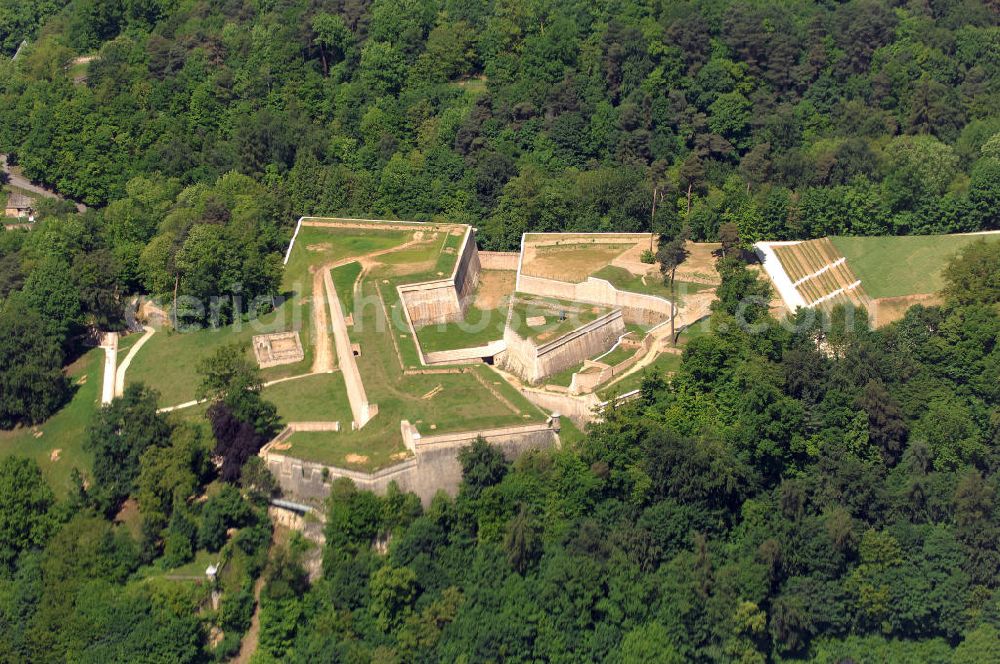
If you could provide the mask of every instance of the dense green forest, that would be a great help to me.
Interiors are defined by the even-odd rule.
[[[713,241],[732,223],[742,243],[828,235],[928,234],[1000,228],[1000,6],[989,0],[732,1],[581,0],[0,0],[0,151],[28,177],[90,207],[81,215],[67,202],[41,201],[33,230],[0,231],[0,429],[42,422],[65,404],[74,388],[63,370],[103,330],[122,329],[131,295],[215,297],[221,304],[191,321],[219,323],[259,313],[256,304],[279,295],[281,251],[302,214],[345,214],[471,223],[484,249],[513,250],[524,231],[642,231]],[[649,375],[638,400],[615,408],[576,445],[507,463],[485,444],[463,454],[464,488],[423,510],[412,495],[377,497],[338,483],[329,502],[322,574],[310,584],[305,541],[272,543],[265,506],[273,485],[253,453],[275,426],[273,406],[260,399],[260,375],[226,348],[201,370],[211,407],[200,425],[156,413],[157,395],[137,384],[94,416],[82,444],[95,461],[78,473],[70,496],[55,495],[35,462],[9,456],[0,461],[0,662],[202,662],[232,657],[250,624],[256,581],[262,579],[258,661],[984,662],[1000,660],[1000,258],[994,245],[974,244],[951,266],[943,305],[915,308],[892,326],[870,331],[863,311],[781,326],[758,307],[739,310],[755,327],[734,323],[741,299],[764,287],[738,259],[726,259],[711,333],[691,342],[676,376]],[[221,605],[213,608],[209,587],[175,578],[178,569],[202,577],[207,562],[220,562]]]

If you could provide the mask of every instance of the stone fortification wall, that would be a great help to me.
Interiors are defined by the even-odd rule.
[[[545,278],[531,276],[520,273],[517,280],[517,291],[528,294],[564,299],[621,308],[627,322],[644,325],[654,325],[662,322],[671,316],[673,308],[668,300],[655,296],[619,290],[606,280],[589,276],[585,281],[574,284]]]
[[[588,358],[610,349],[625,332],[625,322],[621,310],[615,310],[553,341],[539,347],[537,351],[539,379],[552,375],[577,364]]]
[[[475,240],[475,236],[470,226],[466,231],[460,251],[452,276],[454,286],[463,310],[478,284],[481,262]]]
[[[503,252],[479,251],[479,256],[481,268],[487,270],[504,270],[513,271],[518,269],[519,257],[519,252]]]
[[[584,368],[573,375],[569,389],[570,394],[584,394],[592,392],[599,386],[623,374],[633,367],[639,360],[649,352],[655,341],[652,335],[648,334],[638,343],[633,342],[631,346],[635,348],[633,355],[613,366],[597,360],[588,360],[584,362]],[[625,344],[624,340],[619,343]]]
[[[548,343],[538,345],[516,333],[509,324],[505,332],[506,352],[497,359],[501,367],[533,383],[577,364],[588,358],[610,349],[626,331],[622,311],[616,309]]]
[[[480,268],[480,261],[472,227],[467,227],[451,277],[426,282],[399,286],[398,290],[412,325],[418,327],[430,324],[454,322],[462,318],[467,302],[478,283]]]
[[[523,387],[518,390],[530,401],[544,410],[567,417],[578,427],[582,429],[596,418],[594,409],[599,406],[600,400],[593,394],[575,397],[564,393],[553,392],[545,389],[527,387]]]
[[[415,493],[426,506],[439,490],[455,496],[461,481],[461,467],[458,461],[458,452],[482,433],[511,460],[530,449],[544,449],[556,446],[558,439],[558,424],[554,422],[552,426],[534,425],[429,437],[431,444],[423,444],[423,438],[417,444],[417,452],[414,457],[384,469],[371,473],[350,470],[297,459],[266,448],[260,454],[280,486],[284,496],[290,500],[320,506],[329,494],[330,483],[341,476],[350,479],[361,489],[384,494],[390,482],[395,482],[401,490]]]
[[[413,325],[419,327],[430,324],[454,322],[461,319],[463,314],[462,305],[457,293],[454,282],[450,279],[444,279],[425,283],[397,286],[407,313]]]
[[[537,348],[532,342],[517,334],[509,325],[505,328],[504,339],[506,350],[495,358],[496,365],[529,381],[535,380],[531,377],[537,374]]]
[[[339,365],[343,374],[348,398],[356,427],[361,428],[372,418],[377,410],[369,403],[353,351],[342,308],[331,277],[331,271],[328,267],[324,272],[323,277],[331,318],[332,331],[334,338],[334,343]]]
[[[423,364],[430,366],[449,364],[479,363],[484,357],[493,357],[507,349],[504,341],[500,339],[483,346],[444,351],[438,351],[425,353],[421,352],[421,357]]]

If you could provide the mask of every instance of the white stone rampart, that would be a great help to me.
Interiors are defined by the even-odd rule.
[[[372,418],[374,409],[369,403],[353,351],[342,308],[333,283],[330,268],[325,268],[323,277],[327,297],[327,303],[330,311],[332,332],[339,365],[343,374],[355,427],[361,428]]]
[[[478,283],[480,268],[480,261],[472,227],[466,227],[465,232],[452,273],[448,278],[398,286],[399,293],[412,325],[418,327],[430,324],[454,322],[462,318],[468,301]]]
[[[787,242],[759,242],[754,245],[755,251],[762,262],[764,268],[782,299],[786,307],[790,312],[794,312],[798,309],[807,306],[807,304],[790,279],[776,254],[774,246],[789,246],[799,244],[798,240]]]
[[[669,300],[656,296],[620,290],[606,280],[589,276],[584,282],[572,283],[545,278],[518,274],[518,291],[522,293],[621,308],[627,322],[645,325],[654,325],[670,318],[673,308]]]

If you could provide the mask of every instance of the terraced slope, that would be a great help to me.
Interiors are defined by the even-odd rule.
[[[791,245],[775,246],[774,250],[786,273],[792,281],[793,285],[809,306],[818,306],[828,310],[836,305],[849,303],[869,307],[871,300],[860,281],[851,269],[845,257],[838,252],[828,237]]]

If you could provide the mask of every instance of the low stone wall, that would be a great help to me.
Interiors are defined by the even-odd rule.
[[[575,397],[564,393],[553,392],[545,389],[526,387],[521,387],[519,390],[523,396],[536,405],[543,409],[569,418],[578,428],[582,429],[596,418],[594,409],[599,406],[600,400],[593,394]]]
[[[529,382],[535,383],[549,376],[579,363],[588,358],[610,349],[625,332],[624,318],[621,310],[616,309],[550,342],[537,346],[532,341],[520,336],[509,325],[505,331],[506,352],[498,360],[503,368],[519,375]]]
[[[395,482],[402,491],[415,493],[426,506],[439,490],[455,496],[461,481],[461,466],[458,460],[458,452],[482,434],[511,460],[528,450],[552,448],[558,441],[558,424],[553,422],[552,426],[535,424],[498,430],[473,431],[430,437],[417,440],[415,456],[385,469],[370,473],[350,470],[297,459],[271,450],[269,445],[260,453],[287,499],[320,506],[329,494],[330,482],[342,477],[352,480],[358,488],[384,494],[391,482]]]
[[[482,270],[504,270],[513,271],[518,269],[520,252],[503,252],[479,251],[479,258]]]
[[[342,429],[339,421],[303,421],[301,422],[290,422],[287,426],[291,433],[300,432],[325,432],[329,431],[338,432]]]
[[[585,281],[574,284],[545,278],[526,275],[522,273],[517,277],[517,291],[528,294],[583,302],[621,308],[627,322],[644,325],[654,325],[670,318],[673,308],[668,300],[655,296],[619,290],[606,280],[589,276]]]
[[[456,364],[477,363],[486,357],[493,357],[502,352],[506,349],[506,344],[502,338],[483,346],[451,350],[422,353],[423,364],[430,366],[446,364]]]
[[[623,374],[633,367],[652,347],[655,338],[648,333],[641,342],[628,344],[636,349],[633,355],[627,358],[616,365],[611,366],[598,360],[585,360],[583,369],[573,375],[569,389],[570,394],[584,394],[592,392],[599,386]],[[625,345],[627,339],[623,339],[618,343]]]

